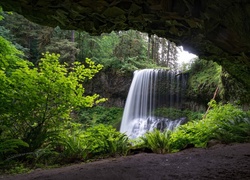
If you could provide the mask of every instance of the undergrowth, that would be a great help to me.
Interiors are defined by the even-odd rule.
[[[134,141],[134,146],[144,148],[148,148],[157,153],[175,152],[184,149],[189,146],[200,147],[206,147],[210,140],[216,140],[222,143],[235,143],[250,142],[250,111],[246,112],[235,106],[231,104],[218,104],[213,100],[212,104],[212,109],[208,113],[204,119],[196,120],[192,120],[185,124],[180,126],[173,131],[168,131],[160,132],[159,130],[155,130],[151,132],[146,133],[141,139],[143,141]]]
[[[174,131],[171,137],[170,144],[172,151],[178,151],[186,147],[191,144],[197,147],[206,147],[208,142],[213,139],[217,140],[223,143],[244,142],[250,142],[250,112],[245,112],[239,108],[231,104],[225,104],[225,105],[214,103],[213,107],[207,114],[205,119],[195,121],[191,121],[186,124],[179,127]]]
[[[146,133],[143,137],[133,140],[129,140],[125,134],[118,132],[113,126],[100,124],[92,126],[86,129],[82,129],[82,124],[73,123],[65,129],[64,127],[59,135],[52,138],[40,148],[31,153],[18,154],[18,148],[28,145],[24,142],[12,142],[13,146],[8,146],[9,150],[3,148],[7,142],[1,141],[0,144],[0,150],[2,161],[1,167],[5,168],[5,173],[14,173],[27,172],[29,168],[48,167],[52,167],[56,165],[60,165],[78,162],[86,162],[102,158],[122,156],[127,155],[131,149],[141,148],[142,149],[150,149],[155,153],[161,153],[161,154],[179,151],[191,145],[195,147],[206,147],[210,140],[217,140],[223,143],[246,142],[250,142],[250,111],[246,112],[231,104],[218,104],[214,101],[210,102],[211,108],[204,119],[196,120],[191,120],[187,123],[178,127],[173,131],[164,131],[162,132],[156,129],[154,131]],[[10,155],[16,155],[8,159],[5,157],[6,153]]]
[[[155,110],[154,115],[160,117],[164,117],[175,120],[176,119],[183,117],[187,117],[189,121],[190,120],[198,119],[202,118],[202,112],[196,112],[188,110],[182,110],[174,108],[159,108]]]
[[[112,107],[94,106],[96,107],[89,108],[85,108],[80,110],[79,113],[79,120],[84,126],[86,128],[90,127],[96,124],[102,124],[111,125],[117,129],[118,131],[121,121],[123,112],[123,108]]]

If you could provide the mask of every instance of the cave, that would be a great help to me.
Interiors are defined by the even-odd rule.
[[[132,29],[166,38],[181,46],[186,50],[197,55],[201,58],[214,61],[221,65],[224,69],[245,86],[250,93],[250,38],[249,34],[250,30],[250,2],[246,0],[180,0],[176,1],[172,0],[101,0],[94,1],[88,0],[9,0],[7,1],[0,1],[0,6],[6,11],[13,11],[22,15],[33,22],[43,25],[54,27],[58,26],[63,29],[74,30],[82,30],[88,32],[92,35],[99,35],[102,33],[108,33],[112,31],[127,30]]]

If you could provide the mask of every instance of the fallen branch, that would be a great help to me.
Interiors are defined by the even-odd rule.
[[[218,85],[214,93],[212,100],[215,100],[215,98],[218,92],[219,88]],[[207,114],[209,111],[211,107],[211,105],[209,105],[206,112],[203,117],[203,119],[205,119]]]

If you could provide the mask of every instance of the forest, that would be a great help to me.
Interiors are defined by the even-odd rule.
[[[54,28],[42,26],[29,21],[22,16],[15,13],[1,11],[0,26],[0,160],[1,173],[10,174],[28,172],[33,169],[40,168],[51,168],[78,162],[88,162],[104,158],[130,155],[135,151],[143,152],[146,148],[155,153],[170,153],[180,151],[191,145],[195,147],[206,147],[212,139],[225,144],[236,142],[250,142],[250,127],[249,94],[242,84],[233,78],[219,65],[209,60],[195,59],[189,63],[177,64],[177,57],[178,47],[172,42],[167,39],[133,30],[113,32],[99,36],[91,36],[86,32],[74,30],[63,30],[58,27]],[[126,134],[119,131],[122,117],[124,104],[133,75],[133,71],[146,68],[161,69],[172,71],[181,71],[189,76],[185,109],[180,111],[172,108],[158,109],[164,114],[170,111],[174,114],[185,114],[189,121],[172,131],[168,130],[161,131],[156,129],[136,139],[130,139]],[[216,92],[216,88],[221,89]]]

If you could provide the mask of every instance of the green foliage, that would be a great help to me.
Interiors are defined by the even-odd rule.
[[[218,104],[220,105],[215,105],[215,107],[208,113],[206,118],[207,120],[212,122],[214,120],[216,124],[216,128],[214,130],[213,135],[214,133],[214,138],[219,140],[225,143],[238,142],[246,142],[250,141],[250,115],[249,111],[247,112],[242,111],[241,109],[231,104],[222,105]]]
[[[69,163],[80,161],[87,161],[94,158],[100,158],[119,155],[126,155],[128,150],[129,143],[128,142],[128,138],[126,135],[119,132],[111,126],[106,126],[102,124],[91,127],[85,130],[86,131],[81,130],[82,124],[71,123],[74,127],[68,129],[61,132],[59,136],[55,138],[52,144],[51,144],[55,151],[60,153],[56,161],[60,163],[60,164]]]
[[[85,53],[85,57],[91,57],[91,59],[97,63],[103,64],[105,69],[112,69],[123,73],[128,72],[133,72],[134,70],[146,68],[154,68],[159,67],[153,61],[152,59],[148,59],[147,54],[147,42],[138,31],[130,30],[128,31],[120,32],[118,33],[112,32],[109,34],[103,34],[98,37],[92,37],[85,33],[78,32],[80,37],[83,35],[84,41],[78,42],[79,44],[83,44],[84,48],[81,48],[80,55]]]
[[[143,142],[143,146],[152,150],[153,152],[163,154],[170,152],[170,150],[169,143],[172,132],[167,130],[163,132],[159,131],[158,129],[154,129],[152,132],[148,132],[142,137],[141,138]]]
[[[23,146],[24,147],[28,147],[29,145],[23,141],[19,139],[9,139],[5,140],[0,140],[0,163],[8,156],[18,153],[18,151],[17,151],[19,147]]]
[[[28,51],[25,51],[25,56],[32,62],[36,62],[39,58],[42,51],[39,48],[38,42],[38,38],[39,34],[43,33],[43,30],[46,29],[44,26],[40,26],[37,24],[31,22],[26,19],[22,16],[16,13],[8,13],[4,12],[4,19],[5,20],[1,21],[1,25],[6,29],[9,30],[12,37],[10,40],[8,37],[8,41],[9,40],[19,48],[23,50],[25,49]],[[42,35],[45,36],[45,34]]]
[[[16,161],[14,161],[10,163],[9,164],[8,168],[4,167],[6,168],[0,170],[0,172],[4,173],[5,174],[15,174],[24,173],[28,173],[30,170],[31,169],[24,164],[24,163]]]
[[[95,94],[91,96],[84,96],[84,90],[82,82],[93,77],[103,66],[97,65],[89,59],[86,59],[85,63],[75,62],[69,66],[66,64],[63,65],[58,62],[59,55],[46,53],[40,61],[37,68],[33,68],[32,64],[20,58],[21,53],[17,49],[2,37],[0,39],[0,82],[1,80],[0,93],[1,103],[0,110],[1,134],[7,141],[1,142],[1,158],[5,159],[7,154],[15,153],[11,160],[17,162],[17,159],[25,157],[26,161],[38,164],[46,164],[57,163],[60,159],[64,162],[73,162],[77,160],[83,161],[95,157],[100,157],[120,155],[125,155],[128,150],[128,139],[126,135],[118,132],[110,126],[101,125],[92,127],[83,132],[80,125],[76,127],[74,123],[69,126],[72,112],[85,107],[90,107],[106,100]],[[110,108],[104,117],[99,117],[98,122],[106,122],[107,124],[118,116],[121,116],[121,109]],[[14,138],[19,138],[19,141],[10,140]],[[98,113],[103,114],[100,108]],[[4,147],[9,145],[9,149]]]
[[[91,96],[83,96],[84,90],[82,83],[87,79],[91,79],[102,67],[101,65],[97,65],[89,59],[86,58],[85,65],[75,61],[71,66],[67,66],[67,64],[61,65],[58,61],[59,55],[46,53],[39,63],[38,68],[30,68],[31,63],[21,59],[18,55],[21,54],[15,47],[2,38],[0,40],[0,75],[1,79],[0,96],[0,119],[2,128],[7,130],[3,132],[4,136],[11,138],[20,138],[29,144],[29,151],[33,151],[41,146],[48,138],[52,134],[61,126],[62,122],[70,119],[70,113],[75,109],[79,107],[90,107],[101,102],[105,101],[105,99],[99,98],[99,95],[95,94]]]
[[[175,120],[173,119],[177,119],[183,117],[187,117],[189,121],[192,120],[201,119],[202,117],[202,113],[200,112],[195,112],[188,110],[182,110],[174,108],[159,108],[155,110],[154,115],[160,117],[164,117],[169,118]]]
[[[211,128],[210,124],[204,123],[206,122],[199,120],[201,121],[193,121],[183,125],[177,128],[173,133],[170,141],[170,146],[172,151],[177,151],[185,148],[191,144],[196,146],[194,147],[205,147],[207,143],[211,138],[212,140],[212,133]]]
[[[200,59],[198,59],[191,65],[191,69],[189,71],[189,83],[188,81],[189,86],[187,91],[188,97],[191,97],[197,101],[206,105],[206,104],[213,96],[214,92],[219,85],[219,87],[220,91],[216,98],[222,97],[223,93],[222,83],[221,78],[222,70],[221,66],[220,66],[214,62]]]
[[[210,101],[208,104],[209,107],[212,108],[216,107],[217,106],[217,102],[213,99],[211,100]]]
[[[112,125],[112,126],[117,128],[117,130],[122,118],[123,108],[112,107],[96,106],[95,107],[89,108],[85,108],[80,110],[79,115],[79,121],[86,127],[90,127],[96,124],[100,124]]]
[[[33,168],[37,167],[52,166],[56,163],[58,159],[59,153],[55,151],[55,149],[50,145],[52,144],[48,144],[41,148],[35,150],[34,152],[30,153],[31,154],[27,156],[27,159],[30,163],[33,162]]]
[[[249,104],[250,95],[250,91],[239,81],[234,77],[226,72],[225,70],[222,71],[222,75],[223,91],[224,89],[223,94],[224,96],[222,100],[236,103],[240,105]]]
[[[250,142],[250,119],[249,112],[245,112],[231,104],[226,104],[224,105],[220,104],[216,104],[214,101],[209,104],[213,104],[213,108],[208,113],[205,119],[197,121],[192,121],[188,123],[177,128],[173,133],[171,137],[171,141],[170,146],[173,151],[177,151],[186,147],[192,143],[195,147],[206,147],[209,140],[216,139],[220,141],[225,143],[240,142]]]
[[[25,48],[21,45],[17,43],[16,42],[14,37],[13,34],[11,34],[10,30],[6,29],[4,26],[0,26],[0,36],[1,36],[7,40],[13,43],[14,46],[19,50],[26,53],[28,50],[29,49]]]
[[[0,8],[0,21],[3,20],[3,16],[2,15],[3,11],[1,5]]]
[[[71,42],[67,39],[64,39],[52,38],[50,44],[45,47],[46,51],[53,52],[61,55],[60,58],[60,62],[64,62],[71,63],[75,61],[76,59],[77,54],[79,53],[79,49],[75,46],[77,46],[75,42]]]
[[[57,141],[54,142],[57,152],[58,151],[61,153],[59,159],[60,163],[71,163],[77,161],[83,161],[87,159],[88,154],[87,147],[84,141],[83,134],[84,133],[78,130],[76,131],[71,133],[67,131],[65,131],[62,133],[60,133],[60,136],[59,136]]]
[[[25,66],[27,64],[25,63],[24,63],[20,57],[23,53],[15,48],[10,42],[6,40],[1,36],[0,37],[0,70],[3,72],[1,73],[6,72],[4,73],[9,74],[12,70],[21,66]]]
[[[21,147],[28,147],[29,145],[23,141],[19,139],[1,139],[0,142],[0,174],[1,172],[8,173],[18,173],[27,172],[27,168],[24,168],[24,166],[16,161],[12,160],[15,159],[17,157],[19,157],[23,155],[19,153]]]
[[[87,146],[87,149],[89,153],[89,156],[94,156],[92,157],[99,156],[109,156],[122,155],[126,155],[128,150],[128,137],[124,134],[117,131],[116,130],[116,129],[111,126],[106,126],[101,124],[89,128],[85,131],[83,135],[84,141]]]

